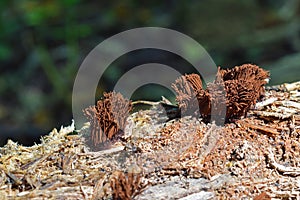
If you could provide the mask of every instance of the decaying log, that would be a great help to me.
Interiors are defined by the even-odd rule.
[[[222,127],[211,123],[206,123],[201,119],[191,116],[186,116],[166,121],[160,119],[161,108],[175,109],[179,108],[167,101],[151,103],[153,107],[148,110],[143,110],[130,114],[125,105],[133,105],[130,101],[119,96],[117,107],[121,116],[115,114],[111,105],[113,101],[111,94],[107,95],[94,106],[90,107],[85,111],[89,121],[89,126],[76,132],[74,124],[59,131],[53,130],[49,135],[42,137],[41,143],[30,147],[24,147],[10,140],[4,147],[0,147],[0,196],[10,199],[119,199],[165,199],[171,197],[175,199],[191,199],[195,198],[218,199],[254,199],[259,200],[273,198],[299,198],[300,186],[299,182],[300,168],[300,111],[299,107],[298,84],[294,84],[293,91],[282,91],[266,90],[264,100],[249,110],[248,115],[242,116],[248,108],[237,112],[241,119],[230,121]],[[242,103],[249,102],[255,103],[252,93],[242,92],[248,91],[233,79],[237,76],[243,79],[244,73],[228,73],[239,69],[234,68],[233,71],[219,72],[219,77],[226,77],[225,90],[229,85],[243,88],[231,91],[229,99],[235,99],[236,93],[240,91],[246,98],[245,102],[240,98],[236,103],[240,103],[235,108],[245,109]],[[188,99],[183,93],[189,90],[190,94],[196,89],[196,101],[185,106],[205,104],[205,99],[199,102],[199,94],[205,92],[200,84],[200,79],[194,76],[181,77],[179,81],[192,84],[187,87],[182,87],[182,105],[178,102],[181,109]],[[84,141],[87,134],[97,144],[101,145],[117,136],[119,132],[114,131],[123,128],[126,134],[120,141],[113,142],[96,152],[91,152]],[[260,89],[265,80],[261,80],[260,84],[251,87]],[[237,117],[231,111],[227,111],[227,115]],[[250,79],[255,79],[254,75],[250,73]],[[217,82],[214,87],[221,86]],[[262,74],[259,79],[266,76]]]

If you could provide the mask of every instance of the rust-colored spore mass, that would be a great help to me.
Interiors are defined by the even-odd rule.
[[[203,89],[202,84],[201,77],[197,74],[188,74],[190,75],[185,75],[178,78],[172,85],[173,88],[177,94],[176,96],[176,100],[181,111],[184,115],[195,114],[199,111],[202,117],[206,117],[210,114],[211,106],[210,95],[208,91]]]
[[[221,104],[226,105],[226,121],[229,121],[240,118],[246,115],[249,110],[264,93],[264,86],[267,82],[266,78],[269,78],[269,74],[270,73],[255,65],[249,64],[245,64],[241,66],[237,66],[231,69],[225,69],[225,70],[218,68],[218,72],[215,81],[207,84],[207,89],[203,90],[202,82],[200,76],[196,74],[186,75],[179,77],[172,86],[177,93],[176,100],[182,112],[190,114],[195,113],[198,111],[204,120],[209,120],[212,112],[211,108],[215,109],[214,114],[221,115],[222,109],[218,109]],[[227,94],[225,96],[223,91]]]
[[[255,65],[245,64],[241,66],[237,66],[232,69],[227,69],[223,70],[219,69],[219,72],[223,80],[226,93],[226,103],[227,107],[226,116],[227,119],[239,118],[246,115],[249,110],[264,93],[264,86],[266,83],[270,73]]]
[[[108,93],[104,93],[104,98],[97,102],[96,106],[91,106],[87,108],[83,111],[90,123],[90,130],[91,128],[90,138],[94,147],[98,147],[100,148],[102,144],[117,137],[115,135],[123,133],[125,126],[127,117],[129,113],[132,108],[131,100],[125,99],[120,93],[110,92]]]
[[[236,80],[238,80],[238,82],[243,83],[249,86],[255,90],[259,96],[258,97],[264,93],[264,88],[263,86],[267,83],[266,79],[268,79],[270,75],[269,72],[255,65],[249,64],[245,64],[241,66],[237,66],[231,69],[219,70],[220,73],[226,86],[227,81]]]
[[[141,193],[146,186],[147,185],[142,184],[141,178],[142,178],[141,174],[139,173],[130,172],[126,173],[117,171],[110,181],[110,185],[112,190],[112,196],[114,200],[118,200],[120,199],[125,200],[129,200],[134,199],[134,197]]]
[[[182,112],[187,112],[188,110],[193,111],[197,111],[200,103],[200,99],[203,94],[202,94],[204,91],[202,87],[202,82],[200,76],[196,74],[191,74],[189,75],[185,75],[178,78],[172,85],[177,94],[176,99],[180,108]]]

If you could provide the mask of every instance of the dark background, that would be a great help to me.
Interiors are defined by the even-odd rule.
[[[0,146],[7,142],[7,137],[26,145],[39,141],[40,135],[48,133],[52,128],[70,124],[72,118],[71,103],[71,97],[73,82],[77,71],[85,56],[97,45],[108,37],[128,29],[146,26],[154,26],[170,28],[184,33],[198,41],[209,53],[217,65],[224,67],[231,67],[245,63],[253,63],[271,71],[271,84],[277,84],[299,80],[300,48],[300,0],[277,1],[267,0],[240,1],[232,0],[219,1],[215,0],[168,1],[143,1],[115,0],[103,2],[76,0],[46,0],[42,1],[14,0],[1,0],[0,5],[1,11],[0,34]],[[158,61],[177,68],[189,66],[185,61],[169,53],[157,50],[140,50],[121,57],[109,67],[99,85],[99,93],[111,90],[118,79],[125,71],[139,64]],[[151,100],[158,100],[161,95],[170,96],[171,92],[157,86],[146,86],[139,89],[133,97]]]

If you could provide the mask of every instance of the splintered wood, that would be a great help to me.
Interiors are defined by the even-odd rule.
[[[191,199],[195,198],[202,199],[300,199],[300,86],[299,82],[267,89],[263,99],[250,109],[247,116],[241,119],[237,119],[221,127],[211,123],[205,123],[200,119],[190,116],[166,121],[165,108],[161,103],[155,103],[150,110],[141,110],[128,116],[125,123],[122,117],[118,121],[104,121],[98,113],[110,111],[109,105],[102,102],[98,109],[93,107],[87,115],[96,115],[101,123],[106,124],[109,129],[116,130],[125,125],[122,141],[112,143],[103,150],[95,152],[91,151],[84,140],[91,134],[89,126],[82,128],[78,135],[74,130],[74,124],[59,131],[53,130],[49,135],[42,138],[41,143],[30,147],[24,147],[12,141],[0,148],[0,196],[4,199],[138,199]],[[101,142],[114,135],[97,132],[98,136],[94,136],[96,143]],[[201,83],[193,81],[194,86]],[[125,101],[126,106],[130,101]],[[107,109],[101,109],[104,105]]]

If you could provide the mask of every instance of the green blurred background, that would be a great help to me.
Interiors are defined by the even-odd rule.
[[[71,95],[74,78],[79,67],[85,56],[97,45],[106,38],[125,30],[145,26],[154,26],[170,28],[182,32],[197,40],[209,52],[216,64],[225,67],[231,67],[245,63],[254,63],[271,71],[271,84],[277,84],[299,80],[300,50],[300,0],[277,1],[267,0],[240,1],[232,0],[219,1],[215,0],[199,0],[183,1],[167,0],[162,2],[157,0],[147,1],[113,0],[109,1],[55,0],[34,1],[28,0],[1,0],[0,5],[1,11],[0,34],[0,145],[4,145],[9,137],[23,144],[28,145],[39,141],[40,135],[48,133],[52,128],[70,124],[72,118],[71,103]],[[148,50],[134,52],[123,56],[110,66],[101,80],[99,86],[99,93],[112,88],[122,73],[136,65],[155,61],[179,68],[188,64],[183,60],[169,53],[161,51]],[[162,95],[169,96],[170,92],[160,87],[152,87],[146,86],[137,91],[134,98],[157,100]]]

